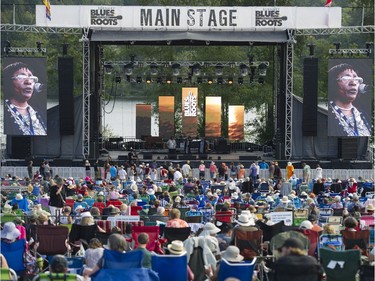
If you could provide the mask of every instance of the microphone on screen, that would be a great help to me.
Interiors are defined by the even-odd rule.
[[[370,90],[371,86],[366,84],[360,84],[359,87],[358,92],[361,94],[363,94]]]
[[[35,83],[34,87],[34,91],[37,93],[40,93],[46,90],[47,88],[48,87],[44,84],[39,83]]]

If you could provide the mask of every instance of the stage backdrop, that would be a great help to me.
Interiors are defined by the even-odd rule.
[[[149,104],[137,104],[136,107],[136,139],[140,139],[144,136],[151,136],[151,105]]]
[[[373,111],[372,105],[372,101],[374,93],[373,82],[372,59],[343,59],[330,59],[328,66],[329,67],[328,76],[328,136],[335,136],[366,137],[371,136],[371,115]]]
[[[39,135],[43,136],[47,135],[47,92],[45,83],[47,83],[46,58],[16,57],[5,57],[2,64],[3,66],[2,81],[4,97],[4,133],[7,135]],[[22,102],[26,101],[29,106],[26,112],[18,102]],[[23,114],[28,112],[28,115]]]
[[[174,135],[174,129],[175,131],[174,122],[174,104],[175,106],[174,96],[159,96],[159,136],[165,139],[167,139]]]
[[[245,106],[241,105],[232,106],[234,105],[230,106],[229,105],[228,128],[228,136],[229,140],[243,140],[244,138],[244,107]]]
[[[212,97],[206,97],[205,114],[205,136],[208,137],[221,137],[221,97],[217,97],[216,96]]]
[[[198,88],[182,88],[182,134],[186,136],[197,137],[198,121],[197,113],[198,107]]]

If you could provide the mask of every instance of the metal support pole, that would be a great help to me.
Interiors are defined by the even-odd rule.
[[[82,42],[82,51],[83,63],[82,67],[83,67],[82,71],[83,79],[83,90],[82,94],[83,100],[83,126],[82,149],[83,158],[87,159],[89,157],[90,145],[90,86],[90,42],[88,36],[89,28],[84,28],[81,40]]]

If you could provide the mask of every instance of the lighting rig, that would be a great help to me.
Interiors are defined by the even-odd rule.
[[[345,56],[364,55],[370,57],[373,47],[374,44],[372,42],[366,43],[366,48],[362,49],[341,49],[341,42],[336,42],[332,44],[335,46],[335,49],[329,49],[329,53],[331,56],[338,55]]]
[[[37,42],[36,43],[36,48],[22,47],[12,47],[10,42],[8,41],[4,41],[3,53],[6,55],[12,54],[13,55],[30,55],[28,54],[34,55],[39,53],[40,54],[44,55],[47,53],[47,49],[43,47],[42,46],[43,43],[39,41]]]

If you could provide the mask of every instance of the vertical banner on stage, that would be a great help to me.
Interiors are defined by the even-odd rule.
[[[243,140],[244,138],[244,106],[240,105],[236,106],[229,106],[228,121],[228,134],[229,140]]]
[[[373,84],[373,63],[372,59],[341,59],[330,59],[328,65],[329,69],[328,74],[328,136],[347,137],[368,137],[372,135],[372,126],[373,100],[374,91]]]
[[[137,139],[141,139],[145,136],[151,136],[151,105],[149,104],[137,104],[136,107],[136,137]]]
[[[189,136],[194,137],[197,135],[198,123],[197,110],[198,112],[198,88],[182,88],[182,134],[185,136]]]
[[[16,57],[5,57],[2,64],[3,68],[2,77],[4,104],[4,133],[7,135],[19,136],[23,135],[26,136],[47,135],[47,88],[46,90],[47,77],[46,58]]]
[[[175,131],[174,122],[174,107],[175,103],[174,96],[159,96],[159,137],[161,137],[165,139],[167,139],[174,135],[174,129]]]
[[[206,97],[205,112],[205,136],[208,137],[221,137],[221,97],[213,96],[215,97]]]

